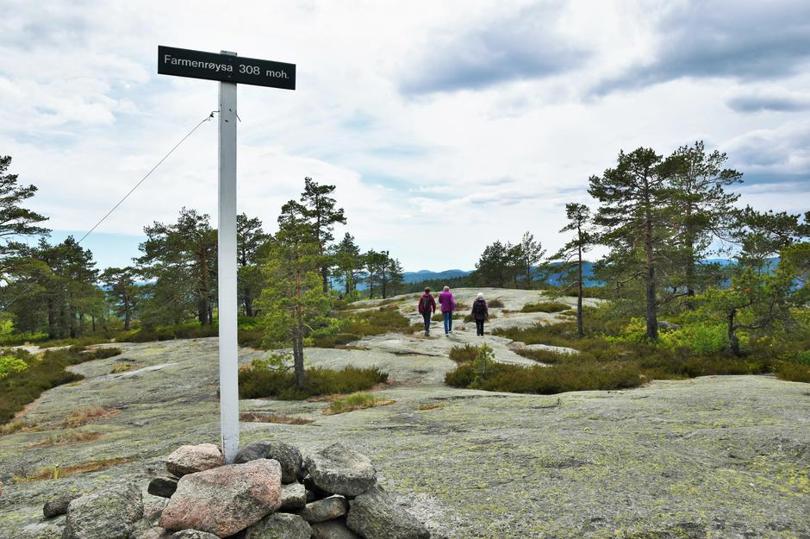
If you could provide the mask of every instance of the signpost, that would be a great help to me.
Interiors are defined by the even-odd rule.
[[[239,57],[234,53],[224,51],[220,54],[158,46],[158,73],[162,74],[220,81],[219,94],[218,223],[218,291],[221,440],[226,463],[232,463],[238,451],[239,439],[237,290],[236,184],[236,151],[237,83],[247,84],[295,90],[296,66],[292,64]]]

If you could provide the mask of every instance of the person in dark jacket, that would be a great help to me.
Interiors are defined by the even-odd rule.
[[[477,332],[477,336],[484,336],[484,324],[488,319],[488,309],[487,304],[482,293],[479,293],[473,304],[471,314],[476,324]]]
[[[430,336],[430,331],[431,318],[436,309],[436,304],[435,300],[431,294],[430,288],[425,288],[422,296],[420,297],[418,305],[418,312],[423,316],[425,331],[425,336]]]

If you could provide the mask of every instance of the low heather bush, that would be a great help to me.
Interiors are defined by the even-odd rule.
[[[542,312],[549,313],[556,313],[570,310],[570,305],[559,302],[539,302],[537,303],[531,303],[525,304],[521,310],[521,312],[526,313]]]
[[[367,368],[347,367],[341,370],[318,368],[306,369],[304,388],[296,388],[293,370],[268,368],[258,362],[241,369],[239,375],[240,397],[245,398],[261,398],[270,397],[282,400],[301,400],[315,396],[349,393],[367,390],[378,384],[387,383],[388,375],[376,368]]]

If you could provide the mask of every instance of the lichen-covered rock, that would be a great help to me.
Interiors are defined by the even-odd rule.
[[[248,444],[238,452],[235,458],[235,463],[243,463],[262,458],[272,459],[278,461],[281,466],[282,472],[282,482],[286,484],[295,482],[297,479],[302,467],[302,457],[300,451],[295,447],[284,442],[276,441],[262,441]]]
[[[160,517],[160,526],[170,530],[194,529],[225,537],[244,529],[260,520],[279,506],[281,494],[281,471],[279,463],[273,460],[260,459],[242,464],[233,464],[183,476],[178,483],[178,488]]]
[[[342,496],[337,495],[306,504],[305,508],[299,513],[302,518],[311,523],[322,522],[339,518],[347,513],[349,507],[347,500]]]
[[[203,471],[224,465],[224,458],[220,450],[216,445],[209,443],[194,445],[184,445],[178,448],[169,455],[166,460],[166,467],[168,472],[178,477],[188,474]]]
[[[170,539],[218,539],[220,538],[216,535],[198,530],[189,529],[183,530],[173,533],[170,537]]]
[[[360,539],[359,536],[346,527],[345,523],[341,520],[334,520],[321,523],[312,524],[312,539]]]
[[[65,493],[67,494],[62,494],[48,500],[43,507],[43,514],[45,518],[52,518],[66,513],[70,502],[81,495],[78,494]]]
[[[368,457],[338,442],[327,447],[309,456],[306,460],[306,469],[315,485],[328,493],[349,496],[356,496],[367,491],[376,484],[376,471]]]
[[[366,539],[430,539],[430,534],[426,527],[405,509],[397,505],[390,495],[378,487],[374,488],[350,501],[350,507],[346,526]]]
[[[63,536],[63,526],[61,526],[54,521],[49,522],[42,522],[30,524],[22,528],[20,535],[13,537],[23,539],[61,539]],[[3,531],[0,527],[0,531]]]
[[[135,483],[125,483],[107,487],[72,500],[68,506],[64,539],[128,539],[133,529],[134,524],[143,516],[143,502],[140,488]]]
[[[173,495],[177,488],[178,478],[174,477],[155,477],[150,482],[147,490],[149,494],[165,498],[169,498]]]
[[[266,517],[246,530],[245,539],[310,539],[312,532],[310,525],[300,516],[287,513],[276,513]]]
[[[163,528],[157,526],[153,526],[145,529],[139,532],[133,533],[133,539],[170,539],[172,534]]]
[[[303,484],[297,483],[293,483],[282,486],[280,507],[279,507],[278,511],[285,512],[295,512],[301,509],[303,509],[307,502],[306,495],[306,490]]]

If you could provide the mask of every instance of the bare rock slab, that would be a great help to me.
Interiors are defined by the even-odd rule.
[[[347,513],[349,506],[347,500],[341,495],[334,496],[306,504],[305,508],[299,513],[302,518],[311,523],[323,522],[339,518],[343,516]]]
[[[166,467],[168,472],[178,477],[210,469],[224,465],[224,458],[218,447],[214,444],[208,443],[195,445],[185,445],[181,446],[169,455],[166,460]]]
[[[356,496],[367,491],[376,484],[376,471],[369,458],[362,454],[357,452],[338,442],[308,457],[305,466],[314,484],[321,489],[329,493],[347,496]]]
[[[337,520],[325,522],[311,525],[312,531],[312,539],[360,539],[358,535],[357,535],[348,528],[343,521]]]
[[[293,483],[282,486],[281,497],[281,504],[278,511],[285,512],[295,512],[304,508],[307,502],[307,494],[304,485],[297,483]]]
[[[284,442],[276,441],[262,441],[249,444],[240,450],[235,457],[235,463],[243,463],[262,458],[270,459],[278,461],[281,466],[282,472],[282,482],[285,484],[293,483],[298,479],[302,466],[302,457],[300,451],[295,447]]]
[[[350,501],[350,508],[347,520],[347,526],[352,530],[366,539],[430,539],[430,533],[424,525],[405,509],[397,505],[394,499],[388,493],[377,487]]]
[[[246,530],[245,539],[310,539],[312,532],[310,525],[300,516],[286,513],[277,513],[268,516]]]
[[[133,531],[135,523],[142,518],[144,509],[140,487],[133,483],[125,483],[104,488],[93,493],[82,496],[71,501],[68,506],[64,539],[128,539]]]
[[[281,497],[281,469],[279,463],[273,460],[261,459],[242,464],[233,464],[183,476],[178,483],[178,487],[161,516],[160,526],[170,530],[194,529],[223,537],[227,537],[256,523],[279,506]]]

